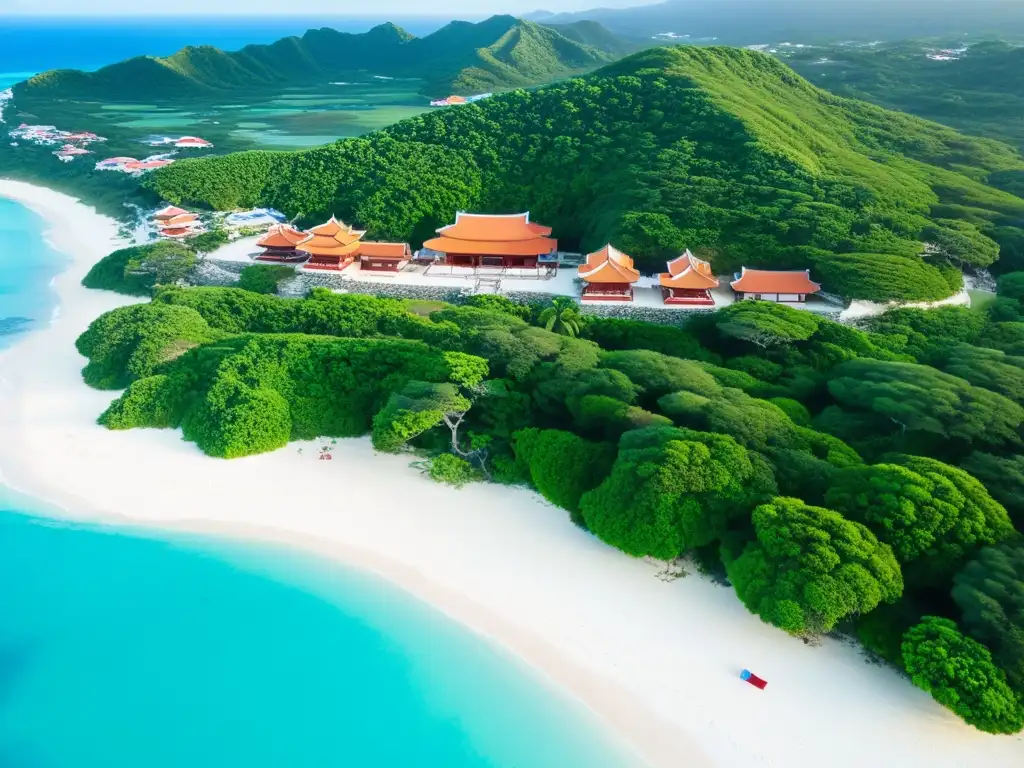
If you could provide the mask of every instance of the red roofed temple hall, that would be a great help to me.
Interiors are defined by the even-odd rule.
[[[308,254],[296,250],[297,246],[309,237],[308,233],[296,229],[286,224],[272,225],[266,234],[255,243],[264,251],[254,258],[260,261],[287,262],[294,262],[304,260]]]
[[[710,264],[706,261],[696,258],[687,249],[682,255],[667,263],[668,272],[657,275],[664,303],[675,305],[713,306],[715,302],[709,291],[719,286],[719,280],[713,276]]]
[[[640,279],[640,272],[633,267],[633,259],[609,244],[599,250],[587,255],[586,262],[578,267],[578,275],[585,283],[581,296],[582,300],[607,301],[633,301],[633,285]]]
[[[557,240],[550,238],[551,228],[531,222],[528,213],[504,215],[475,214],[460,212],[456,215],[456,223],[437,229],[438,236],[424,242],[424,248],[445,254],[445,261],[448,265],[465,267],[520,268],[536,268],[541,257],[553,254],[557,249]]]
[[[308,254],[309,260],[303,268],[310,269],[341,270],[351,264],[360,245],[360,240],[366,231],[355,230],[332,216],[330,220],[321,225],[312,228],[306,238],[297,244],[296,249],[303,254]]]
[[[755,299],[778,302],[804,302],[807,296],[814,294],[821,290],[821,285],[812,281],[808,270],[784,271],[756,270],[743,267],[741,272],[730,284],[738,299]]]
[[[365,241],[360,243],[357,253],[360,263],[360,269],[365,270],[389,272],[398,272],[411,258],[411,249],[407,243],[393,243]]]

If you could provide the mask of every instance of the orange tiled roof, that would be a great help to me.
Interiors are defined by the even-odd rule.
[[[358,251],[359,256],[387,259],[406,259],[410,257],[411,253],[410,246],[406,243],[362,242],[361,241]]]
[[[444,253],[482,255],[510,255],[537,256],[553,252],[557,247],[557,240],[548,237],[552,229],[529,221],[529,213],[501,215],[474,214],[458,212],[455,223],[437,230],[439,236],[425,242],[423,247]]]
[[[154,218],[158,220],[163,220],[170,219],[177,216],[188,213],[186,210],[175,206],[167,206],[154,214]],[[116,158],[111,158],[105,162],[117,161],[128,162],[140,162],[133,158],[121,157]]]
[[[366,233],[363,231],[355,230],[350,226],[338,221],[333,215],[328,221],[309,230],[310,237],[317,236],[325,236],[334,238],[344,244],[348,244],[360,239]]]
[[[260,247],[269,248],[293,248],[308,237],[308,233],[297,230],[290,226],[285,224],[271,226],[266,234],[257,241],[256,245]]]
[[[709,289],[718,287],[719,281],[712,273],[710,264],[706,261],[694,257],[687,249],[682,255],[667,263],[668,272],[659,275],[659,284],[664,287],[695,290]]]
[[[757,270],[743,267],[740,277],[730,283],[734,291],[746,293],[789,294],[809,294],[816,293],[821,289],[821,285],[810,280],[809,270],[785,271]]]
[[[332,216],[329,221],[312,228],[307,237],[296,245],[297,249],[312,255],[337,256],[345,256],[353,254],[358,250],[361,238],[365,231],[359,231],[337,220]]]
[[[617,284],[638,282],[640,275],[639,271],[634,268],[632,258],[616,249],[612,245],[608,244],[603,248],[588,255],[585,264],[579,266],[578,271],[579,277],[588,283],[612,283]]]
[[[190,213],[182,213],[182,214],[173,216],[173,217],[160,220],[160,227],[178,227],[188,225],[190,225],[198,220],[198,215]]]

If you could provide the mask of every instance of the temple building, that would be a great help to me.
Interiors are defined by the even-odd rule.
[[[412,256],[410,246],[406,243],[360,242],[358,250],[356,255],[359,259],[361,270],[392,272],[398,272],[404,265],[408,263]]]
[[[446,265],[479,268],[536,268],[542,257],[551,258],[557,250],[557,240],[550,238],[551,228],[529,221],[529,212],[509,215],[474,214],[458,212],[455,223],[438,229],[438,236],[424,242],[424,248],[444,254]]]
[[[173,238],[187,237],[202,232],[202,226],[198,214],[183,212],[173,216],[157,219],[157,228],[159,236]]]
[[[682,255],[667,263],[668,272],[657,275],[665,304],[678,305],[711,306],[715,303],[709,291],[719,286],[719,280],[713,276],[709,262],[694,257],[687,249]]]
[[[738,300],[749,299],[783,302],[804,302],[808,296],[820,292],[821,286],[810,279],[809,270],[783,271],[759,270],[743,267],[741,271],[730,284]]]
[[[164,222],[177,216],[188,214],[188,211],[175,206],[168,206],[154,213],[153,218],[156,222]],[[126,161],[134,161],[134,158],[112,158],[103,162]]]
[[[578,275],[585,283],[581,296],[582,300],[607,301],[633,301],[633,285],[640,279],[640,272],[633,267],[633,259],[608,244],[601,249],[587,255],[586,262],[578,267]]]
[[[270,227],[267,233],[257,241],[256,245],[264,250],[253,258],[259,261],[284,262],[298,262],[307,258],[307,254],[296,250],[298,245],[308,237],[308,233],[296,229],[286,224],[278,224]]]
[[[309,235],[297,244],[296,249],[301,255],[309,255],[309,259],[303,267],[309,269],[342,270],[355,260],[355,255],[360,245],[360,240],[366,231],[355,230],[332,216],[330,220],[309,230]]]

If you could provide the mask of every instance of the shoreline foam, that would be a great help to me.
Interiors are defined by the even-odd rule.
[[[515,654],[592,709],[612,733],[631,743],[654,766],[777,764],[791,767],[827,760],[833,766],[920,764],[1010,766],[1024,762],[1024,738],[987,736],[964,725],[891,670],[868,663],[858,649],[829,638],[813,649],[750,616],[731,591],[694,576],[669,584],[656,579],[657,567],[621,554],[571,525],[567,515],[526,490],[476,484],[459,491],[431,482],[408,467],[408,457],[373,454],[367,439],[338,440],[331,462],[316,461],[316,444],[293,444],[275,453],[227,461],[208,458],[171,430],[108,431],[94,422],[116,393],[91,391],[81,380],[82,359],[73,348],[74,339],[100,313],[138,300],[79,286],[86,270],[112,248],[116,225],[62,194],[16,182],[0,182],[0,193],[46,217],[55,246],[73,258],[55,284],[62,310],[47,329],[33,332],[0,357],[0,476],[13,488],[86,519],[228,535],[313,551],[380,575]],[[770,681],[766,691],[758,691],[738,680],[744,666]]]

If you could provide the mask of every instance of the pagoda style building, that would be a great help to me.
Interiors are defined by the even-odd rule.
[[[286,224],[272,225],[266,234],[257,241],[256,245],[264,250],[263,252],[255,256],[255,260],[275,262],[298,262],[307,258],[306,253],[297,251],[297,245],[308,238],[308,233],[296,229]]]
[[[659,274],[658,279],[665,304],[678,305],[713,306],[715,302],[709,291],[719,286],[719,280],[713,276],[710,264],[706,261],[696,258],[687,249],[682,255],[667,263],[668,272]]]
[[[474,214],[458,212],[455,223],[438,229],[438,237],[427,240],[424,244],[424,248],[444,254],[446,265],[476,268],[536,268],[542,257],[552,257],[557,249],[557,240],[550,238],[551,228],[529,221],[529,212],[509,215]]]
[[[758,270],[744,267],[730,284],[738,300],[751,299],[778,302],[805,302],[807,295],[814,294],[821,290],[821,285],[812,281],[808,270],[784,271]]]
[[[633,285],[640,279],[640,272],[633,267],[633,259],[608,244],[601,249],[587,255],[586,263],[578,267],[578,275],[585,283],[581,296],[582,300],[607,301],[633,301]]]
[[[308,255],[309,259],[303,266],[307,269],[342,270],[355,260],[355,255],[360,245],[360,239],[365,233],[338,221],[332,216],[330,220],[310,230],[307,236],[295,246],[300,255]]]
[[[174,206],[168,206],[154,213],[153,218],[156,222],[165,222],[177,216],[188,214],[187,210]],[[124,161],[129,161],[138,162],[133,158],[113,158],[103,162]]]
[[[158,234],[162,237],[175,238],[182,238],[197,234],[203,230],[197,214],[184,212],[179,214],[157,221]]]
[[[360,242],[357,254],[361,270],[389,272],[398,272],[412,257],[410,246],[406,243]]]

